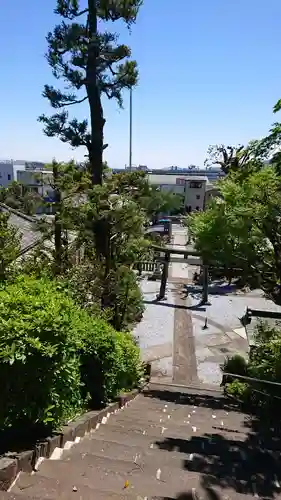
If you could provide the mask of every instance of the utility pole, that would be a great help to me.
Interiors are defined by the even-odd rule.
[[[130,92],[129,113],[129,169],[131,172],[132,168],[132,103],[132,97],[133,91],[131,87]]]

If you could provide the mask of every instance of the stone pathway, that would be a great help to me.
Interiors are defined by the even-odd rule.
[[[146,308],[142,322],[136,328],[134,332],[139,341],[144,361],[152,362],[152,376],[154,380],[182,385],[197,385],[206,384],[210,386],[218,386],[221,381],[221,371],[220,366],[226,357],[235,353],[247,354],[248,344],[244,334],[233,330],[241,327],[238,317],[229,325],[225,322],[221,322],[218,314],[219,304],[215,301],[215,307],[207,306],[196,308],[200,299],[199,295],[186,296],[184,285],[191,280],[195,268],[189,265],[180,263],[172,263],[169,272],[169,280],[167,288],[167,300],[162,302],[156,302],[156,296],[159,290],[160,282],[152,282],[145,280],[141,282]],[[178,248],[185,245],[187,238],[184,228],[176,227],[174,233],[174,245]],[[246,307],[244,298],[243,312]],[[218,297],[219,301],[227,297]],[[222,314],[224,314],[223,306],[221,305]],[[206,317],[208,322],[205,328]],[[213,297],[209,299],[213,302]]]

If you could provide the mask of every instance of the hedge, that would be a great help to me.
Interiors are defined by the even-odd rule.
[[[54,428],[78,414],[90,403],[95,407],[106,403],[117,395],[120,390],[129,390],[138,385],[142,374],[139,350],[130,334],[117,332],[104,321],[93,318],[85,311],[76,306],[72,299],[64,293],[56,282],[40,279],[21,277],[14,283],[0,290],[0,378],[1,382],[0,403],[0,430],[11,428],[37,426],[46,426]]]

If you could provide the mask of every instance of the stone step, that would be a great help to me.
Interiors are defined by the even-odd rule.
[[[183,438],[178,437],[163,436],[162,439],[158,438],[143,440],[148,437],[142,435],[139,444],[131,445],[135,441],[135,437],[132,438],[128,432],[121,434],[127,437],[126,443],[117,441],[120,431],[116,431],[112,437],[115,441],[110,441],[108,432],[100,438],[99,431],[83,439],[80,443],[75,445],[69,451],[65,451],[63,455],[63,460],[76,460],[77,456],[85,454],[89,454],[131,461],[137,456],[149,463],[154,464],[156,460],[161,464],[165,465],[170,464],[171,467],[182,467],[184,463],[188,463],[190,459],[190,454],[196,455],[207,458],[215,455],[220,456],[224,455],[228,453],[230,461],[246,460],[249,455],[247,448],[236,440],[231,441],[218,439],[211,439],[207,436],[194,435],[189,438],[186,436]],[[250,451],[250,456],[259,457],[261,453],[258,449]],[[228,458],[224,458],[225,463]]]
[[[0,491],[0,500],[38,500],[38,497],[30,496],[24,494],[18,493],[20,494],[16,494],[9,492]],[[41,500],[46,500],[46,497],[39,497],[43,499]]]
[[[100,435],[109,440],[108,436],[109,436],[108,432],[114,433],[116,436],[119,432],[123,435],[127,435],[127,440],[133,443],[135,439],[144,437],[148,439],[149,443],[161,443],[174,440],[188,441],[199,438],[207,446],[210,441],[217,446],[223,443],[227,444],[229,446],[235,442],[242,442],[246,439],[244,435],[238,436],[235,432],[226,434],[224,430],[212,429],[208,422],[202,421],[198,423],[196,419],[192,426],[192,423],[180,426],[172,424],[174,422],[156,426],[143,425],[139,426],[133,422],[127,422],[109,423],[102,427],[94,434],[95,438],[100,439]]]
[[[122,443],[115,443],[110,441],[85,438],[82,442],[73,446],[70,450],[64,451],[62,461],[71,462],[75,462],[79,457],[83,457],[83,455],[92,455],[98,457],[109,457],[112,459],[117,459],[131,463],[137,458],[138,463],[145,463],[149,466],[153,466],[156,462],[162,465],[168,465],[172,468],[179,468],[183,467],[184,457],[182,453],[174,452],[167,453],[157,447],[145,449],[137,446],[132,446]]]
[[[236,434],[241,434],[245,437],[246,429],[244,424],[245,418],[241,418],[234,414],[226,414],[226,412],[207,412],[192,408],[188,411],[182,413],[181,409],[170,412],[168,408],[166,413],[151,411],[140,415],[139,410],[129,409],[125,412],[122,412],[112,416],[107,423],[110,425],[122,425],[125,423],[133,423],[139,426],[147,426],[151,428],[156,427],[179,426],[179,428],[184,427],[189,424],[199,426],[204,423],[204,427],[209,424],[210,431],[225,432]]]
[[[166,393],[174,393],[178,395],[183,395],[187,394],[195,396],[208,395],[215,397],[220,397],[225,398],[223,390],[220,386],[216,385],[200,384],[182,385],[178,385],[172,382],[168,384],[167,383],[157,382],[152,381],[144,388],[143,393],[157,392]]]
[[[221,489],[217,487],[213,487],[209,490],[201,485],[195,489],[186,484],[183,490],[178,490],[177,494],[172,496],[142,496],[135,493],[136,492],[128,493],[127,489],[122,491],[122,494],[94,489],[80,484],[75,488],[69,485],[69,481],[65,482],[64,480],[35,476],[29,476],[26,474],[22,481],[22,489],[19,489],[19,493],[14,493],[0,492],[0,500],[70,500],[74,499],[85,500],[251,500],[254,498],[250,490],[248,494],[239,493],[228,488]],[[274,498],[280,499],[279,494]],[[32,490],[32,496],[29,495]]]
[[[127,493],[127,490],[123,490],[121,495],[118,493],[101,491],[95,488],[90,488],[89,486],[80,484],[79,485],[73,484],[63,478],[49,478],[41,476],[38,473],[34,475],[22,474],[14,489],[18,493],[10,493],[11,497],[3,495],[3,498],[0,494],[0,500],[73,500],[142,500],[135,494]],[[155,500],[151,497],[147,497],[147,500]]]
[[[141,395],[129,404],[127,408],[132,408],[137,409],[141,411],[151,409],[160,411],[166,408],[172,411],[180,408],[182,412],[191,407],[195,407],[199,409],[208,409],[208,411],[213,411],[240,412],[236,405],[232,404],[221,398],[217,399],[211,398],[205,399],[207,398],[189,398],[184,400],[176,400],[171,401],[167,398],[160,400],[156,398]]]
[[[78,490],[82,485],[99,491],[113,493],[121,495],[125,493],[144,496],[175,496],[179,492],[183,490],[199,487],[199,475],[180,469],[175,472],[175,469],[171,470],[167,467],[165,470],[165,475],[162,479],[162,471],[157,469],[157,464],[154,470],[146,473],[138,467],[134,471],[132,467],[127,470],[113,459],[112,464],[108,463],[108,469],[102,468],[100,469],[89,465],[86,469],[82,460],[77,460],[76,464],[58,461],[45,460],[40,466],[39,472],[27,478],[27,482],[29,494],[34,495],[39,486],[42,496],[46,496],[42,489],[42,477],[61,481],[66,485],[67,491],[71,492],[75,486]],[[26,484],[26,475],[21,475],[18,480],[17,487],[22,489]],[[124,488],[128,480],[128,488]]]
[[[174,477],[178,476],[182,471],[187,470],[184,466],[184,459],[181,463],[178,463],[178,467],[172,467],[171,461],[164,464],[159,459],[159,454],[155,454],[149,460],[147,455],[143,456],[141,454],[130,457],[132,461],[113,458],[112,456],[99,456],[92,454],[87,454],[83,453],[62,461],[66,464],[68,464],[72,467],[83,466],[85,470],[93,470],[96,472],[104,472],[108,475],[117,473],[129,478],[144,477],[150,477],[155,478],[158,470],[161,469],[161,480],[165,482],[170,481],[171,476]],[[44,468],[44,467],[39,469],[39,474]]]
[[[222,392],[204,391],[189,391],[185,393],[162,389],[153,389],[151,388],[144,391],[134,402],[135,403],[146,399],[150,399],[154,401],[160,401],[166,404],[170,403],[186,405],[187,404],[199,406],[200,404],[206,407],[217,409],[232,409],[239,410],[237,403],[232,400],[225,397]]]
[[[150,445],[154,442],[154,438],[146,435],[133,434],[129,436],[127,432],[121,432],[120,429],[111,429],[108,424],[102,426],[97,430],[91,434],[91,438],[97,440],[104,441],[109,441],[109,442],[122,444],[126,443],[126,445],[134,447],[139,447],[142,449],[149,449]]]
[[[218,386],[203,384],[203,383],[187,385],[178,385],[172,382],[170,383],[163,382],[159,381],[152,381],[141,391],[145,394],[149,393],[153,394],[158,393],[156,394],[162,393],[164,396],[168,394],[172,397],[172,395],[176,395],[174,397],[182,396],[186,395],[198,397],[199,396],[206,396],[226,398],[222,387]]]

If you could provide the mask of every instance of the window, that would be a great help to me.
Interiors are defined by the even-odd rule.
[[[200,195],[196,195],[196,199],[199,200],[200,199]]]
[[[196,211],[199,211],[200,209],[198,205],[196,208]]]
[[[189,186],[191,187],[189,188],[201,189],[202,187],[202,182],[195,181],[191,181]]]
[[[12,175],[8,174],[8,180],[11,180],[11,176]]]

